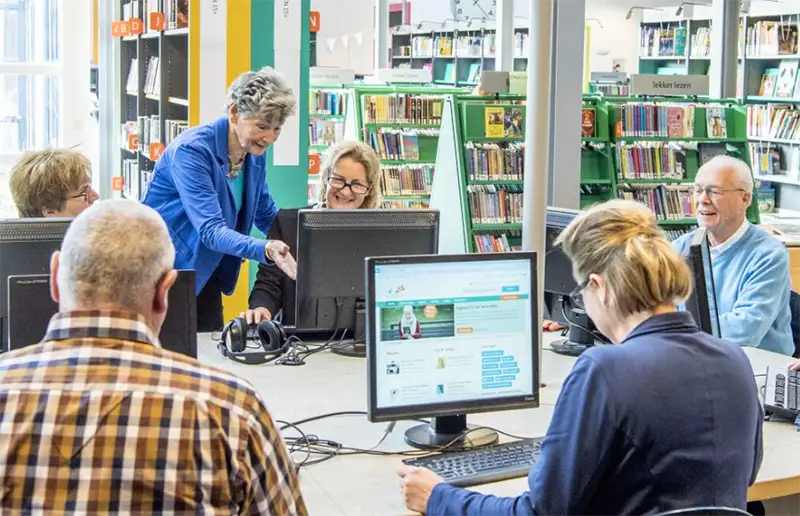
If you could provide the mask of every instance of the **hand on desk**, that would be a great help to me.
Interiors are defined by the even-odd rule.
[[[800,371],[800,359],[794,359],[793,361],[788,364],[789,369]]]
[[[436,485],[443,482],[443,479],[430,470],[425,468],[406,466],[402,466],[398,473],[401,479],[400,483],[405,505],[410,510],[424,514],[433,489]]]
[[[248,324],[257,324],[263,320],[267,320],[271,319],[271,315],[270,311],[265,308],[261,307],[256,307],[256,308],[248,310],[239,314],[239,318],[244,318]]]
[[[265,254],[267,259],[274,261],[277,267],[281,269],[287,276],[293,280],[296,280],[297,265],[293,256],[291,255],[289,246],[283,242],[278,240],[270,240],[265,247]]]

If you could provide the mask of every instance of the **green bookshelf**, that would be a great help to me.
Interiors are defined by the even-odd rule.
[[[381,162],[384,197],[384,208],[429,208],[436,167],[443,107],[445,100],[455,95],[468,93],[467,89],[430,86],[392,86],[364,85],[351,88],[345,121],[345,135],[349,138],[357,138],[373,147],[378,154]]]
[[[444,253],[491,252],[517,249],[521,246],[522,205],[524,178],[525,96],[497,95],[492,97],[460,96],[448,100],[444,107],[431,206],[440,210],[440,237],[439,252]],[[593,134],[582,139],[581,162],[581,203],[586,205],[615,197],[614,172],[607,111],[604,104],[593,98],[587,98],[584,108],[593,112]]]

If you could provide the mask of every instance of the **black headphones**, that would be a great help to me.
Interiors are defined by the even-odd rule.
[[[248,331],[250,327],[244,318],[238,317],[230,321],[223,329],[217,346],[222,355],[236,362],[251,365],[260,365],[274,361],[283,354],[288,346],[288,333],[281,324],[270,320],[264,320],[258,323],[255,336],[248,336]],[[248,348],[248,341],[258,342],[260,346]]]

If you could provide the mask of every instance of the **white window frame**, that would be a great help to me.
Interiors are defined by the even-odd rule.
[[[60,62],[0,62],[0,75],[43,75],[54,76],[60,78],[59,126],[58,130],[60,147],[75,147],[79,150],[96,147],[97,142],[86,142],[87,124],[91,107],[90,96],[90,74],[92,27],[92,19],[86,14],[92,12],[91,0],[59,0],[59,17],[58,17],[60,41]],[[0,153],[0,170],[6,170],[20,157],[21,153]],[[8,186],[0,185],[2,189]],[[27,0],[34,2],[39,0]]]

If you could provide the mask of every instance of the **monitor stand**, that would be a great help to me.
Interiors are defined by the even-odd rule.
[[[458,449],[481,447],[493,444],[498,441],[498,434],[493,430],[473,425],[467,425],[466,415],[456,415],[452,416],[433,417],[430,423],[414,426],[406,430],[404,438],[406,443],[413,447],[420,449],[437,449],[446,446]]]
[[[332,352],[342,356],[364,358],[366,357],[366,343],[365,339],[366,333],[366,308],[365,301],[361,299],[356,302],[354,333],[354,338],[350,341],[344,341],[342,344],[332,348]]]
[[[590,332],[588,332],[571,323],[570,322],[567,338],[555,341],[550,344],[550,347],[553,352],[564,355],[578,357],[588,348],[595,345],[595,336]],[[578,324],[584,328],[592,328],[593,324],[585,311],[573,309],[571,315]]]

